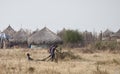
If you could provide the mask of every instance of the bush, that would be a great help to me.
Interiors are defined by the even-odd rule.
[[[119,50],[120,48],[120,43],[118,43],[114,41],[100,41],[98,42],[97,42],[93,45],[92,46],[93,49],[104,50]]]
[[[83,39],[82,34],[81,34],[76,30],[64,30],[58,33],[58,34],[63,40],[65,45],[73,46],[72,45],[74,46],[78,44],[82,43]]]
[[[65,51],[67,52],[63,52],[56,55],[59,56],[57,58],[64,60],[78,60],[82,59],[80,56],[74,55],[74,53],[70,51]]]

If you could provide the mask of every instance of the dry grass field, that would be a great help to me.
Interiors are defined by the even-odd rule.
[[[98,53],[99,52],[93,53],[83,53],[78,49],[74,49],[70,51],[76,56],[80,58],[73,58],[67,57],[66,59],[60,60],[59,59],[58,63],[49,61],[28,61],[26,57],[26,53],[30,53],[32,58],[37,59],[41,59],[49,55],[47,51],[48,50],[40,49],[41,50],[35,49],[4,49],[0,49],[0,74],[120,74],[120,54],[118,53],[110,53],[107,51],[102,52],[102,51]],[[68,50],[64,49],[62,51],[69,52]]]

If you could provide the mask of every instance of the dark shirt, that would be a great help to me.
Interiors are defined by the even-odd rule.
[[[52,55],[56,54],[54,53],[56,48],[53,46],[50,48],[50,54]]]

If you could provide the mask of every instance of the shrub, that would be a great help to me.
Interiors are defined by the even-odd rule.
[[[98,42],[97,42],[93,45],[92,46],[93,49],[104,50],[108,50],[106,49],[111,50],[119,50],[120,48],[120,44],[114,41],[100,41]]]
[[[83,39],[82,34],[81,34],[76,30],[65,30],[58,33],[58,34],[63,40],[65,45],[67,45],[71,46],[71,47],[81,43],[83,42]]]
[[[57,54],[58,58],[64,60],[70,60],[68,59],[73,60],[71,59],[77,60],[82,59],[80,56],[74,55],[74,53],[70,51],[65,51],[67,52],[63,52],[59,54]]]
[[[29,73],[33,73],[35,70],[35,68],[33,67],[29,67],[28,70]]]

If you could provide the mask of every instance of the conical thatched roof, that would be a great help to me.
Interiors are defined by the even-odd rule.
[[[119,33],[120,35],[120,29],[115,33]]]
[[[28,39],[28,44],[37,44],[35,45],[44,44],[51,44],[58,43],[62,43],[62,42],[61,38],[47,28],[45,26],[43,29],[38,32],[37,32],[30,37]]]
[[[108,29],[104,32],[103,33],[103,37],[107,37],[111,35],[112,34],[114,33]]]
[[[14,42],[21,43],[27,42],[28,35],[27,34],[23,29],[21,29],[14,35],[13,40],[14,38]]]
[[[16,32],[10,25],[2,32],[9,35],[12,37],[13,37]]]
[[[114,35],[114,36],[119,37],[120,37],[120,28]]]
[[[31,35],[29,36],[31,36],[36,33],[39,32],[39,29],[35,29],[37,30],[33,31]]]

